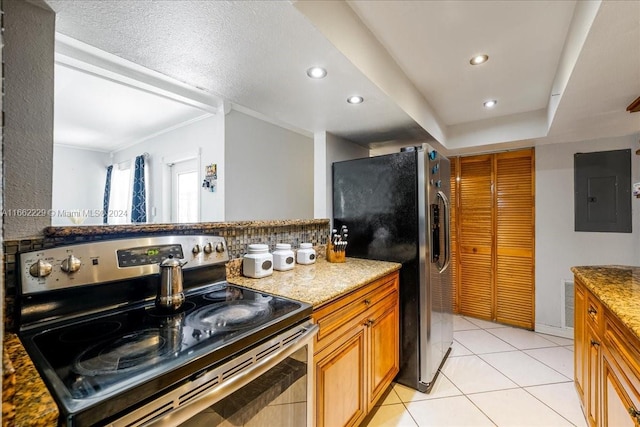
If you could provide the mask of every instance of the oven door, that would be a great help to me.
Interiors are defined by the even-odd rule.
[[[309,322],[290,329],[266,342],[235,357],[231,361],[210,370],[196,379],[175,389],[167,394],[113,422],[111,426],[182,426],[186,427],[203,426],[255,426],[274,425],[286,427],[313,426],[313,339],[319,327]]]

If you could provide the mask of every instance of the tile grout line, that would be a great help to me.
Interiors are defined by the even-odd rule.
[[[495,427],[499,427],[497,423],[487,414],[471,400],[468,396],[469,395],[464,394],[463,396],[475,407],[477,408],[479,412],[483,414]]]
[[[484,330],[495,337],[518,349],[519,350],[524,350],[526,349],[521,349],[512,344],[511,344],[495,334],[491,332],[491,329],[486,329],[488,330],[482,329]],[[561,345],[545,339],[547,341],[552,345],[548,346],[538,347],[531,348],[529,349],[548,348],[552,348],[561,346]],[[528,331],[526,332],[531,332],[535,335],[535,331]],[[543,339],[545,338],[541,337],[539,337]]]
[[[468,396],[498,391],[520,389],[527,393],[552,411],[566,421],[571,425],[575,426],[576,425],[528,391],[525,387],[521,386],[514,381],[497,368],[481,357],[484,354],[494,354],[514,352],[513,350],[485,353],[478,354],[468,349],[466,349],[486,363],[502,375],[517,385],[517,387],[474,393],[463,393],[463,396],[468,400],[482,413],[496,426],[499,427],[497,423],[476,405]],[[490,330],[480,327],[480,329],[490,334],[510,346],[511,346],[517,349],[514,351],[519,351],[542,364],[563,377],[567,378],[564,374],[531,355],[525,352],[525,349],[521,349],[517,348],[497,335],[493,334]],[[559,347],[564,348],[565,346],[546,340],[556,345],[548,347],[541,347],[527,350],[533,350]],[[538,386],[556,384],[562,384],[566,382],[559,382],[557,383],[544,384],[534,385]],[[447,377],[454,386],[461,392],[462,392],[454,382]],[[572,382],[569,378],[567,382]],[[459,341],[458,344],[462,345]]]
[[[489,329],[486,329],[480,326],[480,329],[488,333],[512,347],[516,348],[517,351],[521,351],[525,354],[551,369],[571,381],[565,374],[550,366],[548,364],[532,355],[526,353],[526,350],[533,350],[555,348],[564,348],[565,346],[559,344],[553,343],[556,345],[549,347],[545,347],[529,349],[517,349],[517,348],[501,338],[491,333]],[[472,352],[473,354],[478,356],[484,361],[481,356],[483,354],[494,354],[508,352],[512,350],[507,351],[498,351],[494,352],[480,353],[480,354]],[[489,328],[492,329],[499,329],[497,328]],[[474,322],[468,320],[472,323]],[[553,341],[547,340],[551,342]],[[535,333],[535,331],[532,332]]]
[[[572,425],[577,427],[576,424],[575,424],[554,409],[531,393],[523,387],[523,390],[541,403],[550,409],[555,413],[568,422]],[[531,386],[534,387],[536,386]]]
[[[548,367],[564,377],[568,379],[568,381],[572,381],[573,380],[569,377],[568,377],[563,373],[559,371],[553,367],[549,365],[543,361],[537,358],[536,357],[525,352],[525,354],[526,354],[533,358],[542,364]]]
[[[517,350],[521,353],[537,362],[546,367],[566,379],[566,381],[559,381],[548,383],[536,384],[524,386],[518,386],[523,387],[531,387],[541,385],[547,385],[563,383],[567,382],[571,382],[572,380],[562,373],[547,365],[541,361],[534,357],[528,354],[523,350]],[[482,357],[484,355],[490,355],[504,353],[516,353],[512,351],[504,351],[506,352],[485,353],[477,355],[483,361],[491,366],[503,375],[515,383],[516,382],[503,372],[497,367],[493,365],[487,360]]]

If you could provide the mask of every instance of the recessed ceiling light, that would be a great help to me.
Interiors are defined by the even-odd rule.
[[[359,96],[349,96],[351,97],[347,98],[347,102],[351,104],[359,104],[363,102],[363,97]]]
[[[470,60],[470,64],[473,65],[479,65],[484,63],[489,60],[489,56],[485,54],[481,54],[473,57]]]
[[[485,108],[492,108],[497,104],[497,100],[489,100],[483,103],[483,104]]]
[[[307,75],[311,78],[315,79],[319,79],[324,78],[327,74],[327,70],[321,67],[312,67],[307,70]]]

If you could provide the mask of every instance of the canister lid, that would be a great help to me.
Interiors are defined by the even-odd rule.
[[[276,250],[290,250],[291,248],[291,244],[282,243],[278,243],[277,245],[276,243]]]
[[[301,243],[300,245],[300,249],[309,249],[313,247],[312,243]]]
[[[248,253],[253,254],[261,253],[265,253],[268,252],[268,245],[264,244],[251,244],[249,245],[248,246]]]

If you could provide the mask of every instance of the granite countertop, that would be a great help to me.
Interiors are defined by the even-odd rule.
[[[46,387],[16,334],[4,334],[4,346],[14,370],[15,384],[3,384],[3,395],[6,387],[15,387],[15,391],[8,390],[12,398],[15,412],[10,415],[15,415],[14,422],[8,425],[21,426],[57,426],[59,414],[58,407]]]
[[[633,333],[640,339],[640,267],[612,265],[608,266],[587,266],[571,267],[572,271],[601,302]]]
[[[345,263],[331,263],[323,259],[318,259],[315,264],[307,265],[296,264],[295,269],[283,272],[275,270],[271,276],[258,279],[248,278],[243,276],[227,277],[229,283],[305,302],[311,304],[315,309],[374,280],[397,270],[402,266],[398,263],[351,258],[347,258]]]

